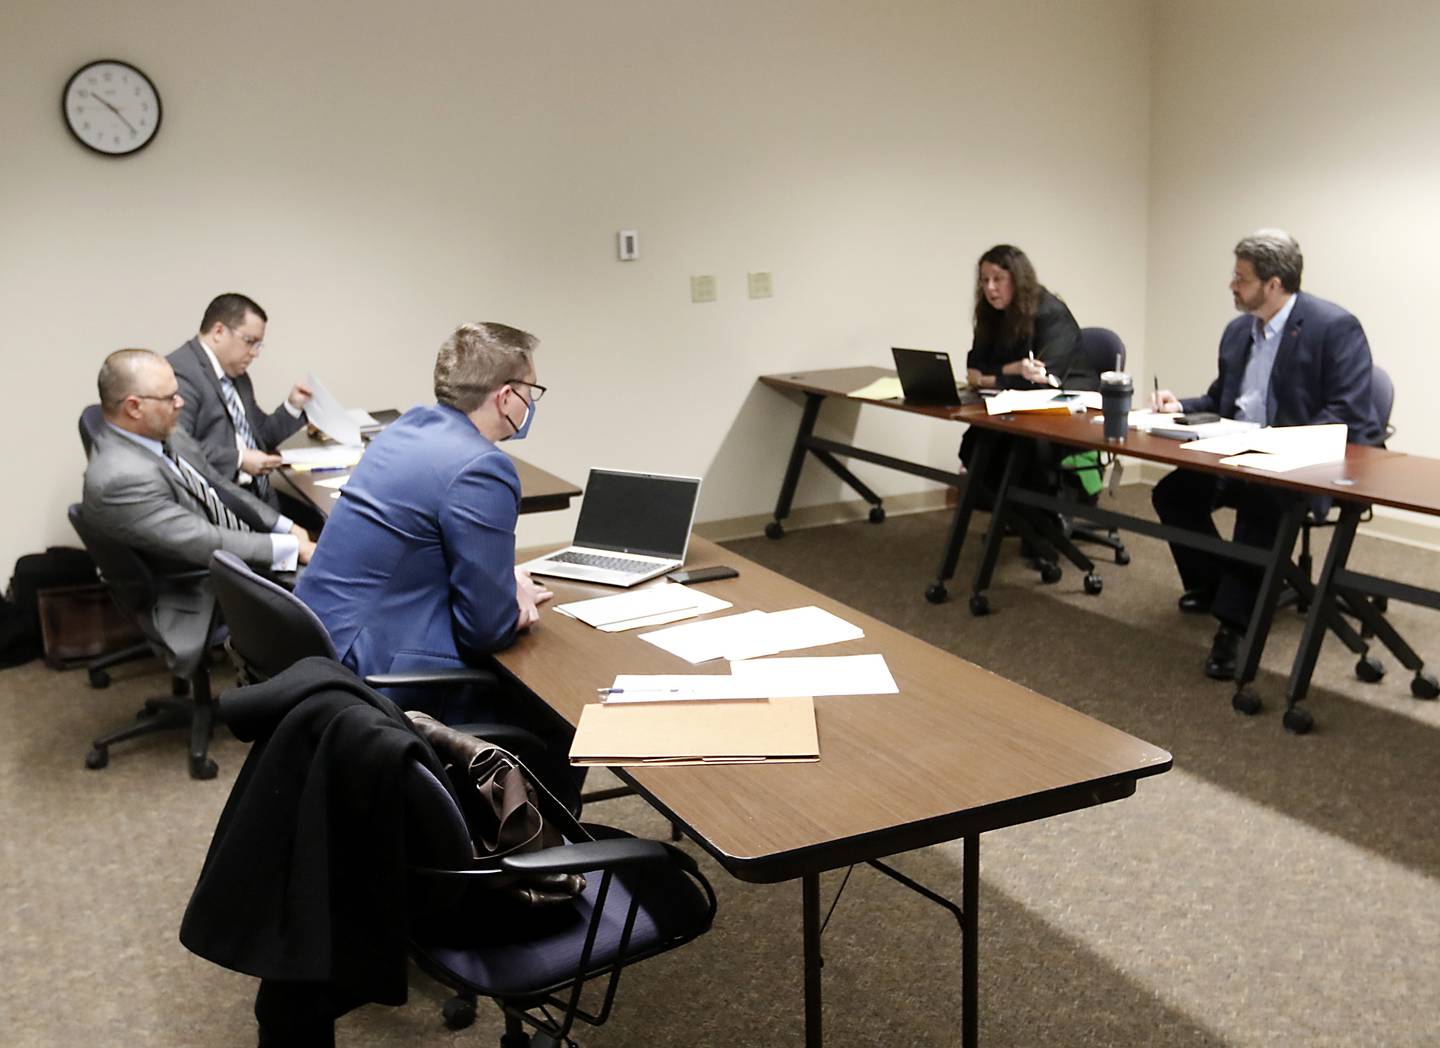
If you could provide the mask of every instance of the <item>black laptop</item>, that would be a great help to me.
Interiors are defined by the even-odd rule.
[[[906,403],[927,406],[959,406],[979,401],[978,395],[968,389],[963,392],[957,385],[948,352],[892,347],[892,353]]]

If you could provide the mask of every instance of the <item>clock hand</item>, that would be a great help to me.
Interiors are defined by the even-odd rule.
[[[134,133],[135,129],[124,116],[119,109],[102,97],[92,91],[91,97],[100,102],[112,111],[126,126],[130,130]]]

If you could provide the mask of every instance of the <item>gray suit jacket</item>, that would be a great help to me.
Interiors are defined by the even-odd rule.
[[[199,501],[185,488],[170,466],[149,450],[107,429],[98,435],[84,477],[83,511],[88,525],[112,541],[134,549],[161,574],[181,568],[207,567],[212,552],[226,549],[259,568],[269,569],[274,549],[268,533],[279,517],[274,509],[217,473],[206,461],[198,445],[177,427],[170,442],[176,453],[199,471],[236,515],[257,530],[249,533],[211,525]],[[204,652],[214,599],[207,585],[191,581],[169,582],[161,580],[158,602],[151,610],[152,628],[174,657],[167,659],[174,675],[188,677]]]
[[[220,383],[198,338],[193,338],[166,357],[174,371],[185,403],[179,425],[200,444],[207,460],[216,471],[228,479],[234,479],[238,472],[239,459],[234,424],[226,407]],[[292,417],[282,403],[268,416],[257,405],[250,376],[242,375],[232,379],[258,446],[270,452],[304,424],[304,416]]]

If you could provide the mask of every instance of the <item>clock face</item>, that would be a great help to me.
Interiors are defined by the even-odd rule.
[[[127,63],[115,60],[100,60],[85,65],[69,79],[62,96],[62,109],[69,130],[85,146],[102,154],[118,156],[136,152],[148,144],[157,132],[161,121],[161,102],[155,87],[144,73]]]

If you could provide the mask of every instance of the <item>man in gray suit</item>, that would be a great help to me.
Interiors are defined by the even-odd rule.
[[[243,294],[229,293],[216,297],[205,310],[199,333],[168,356],[185,403],[179,425],[200,444],[209,463],[220,475],[250,488],[262,500],[279,507],[267,476],[282,463],[274,449],[304,424],[303,408],[313,392],[302,382],[296,382],[286,400],[268,415],[259,408],[247,370],[262,348],[268,317],[258,304]]]
[[[227,549],[256,567],[287,572],[308,561],[315,546],[303,529],[219,473],[207,461],[199,446],[176,426],[184,406],[175,375],[165,359],[146,349],[123,349],[108,355],[98,375],[98,389],[106,426],[97,436],[84,477],[83,511],[87,524],[113,541],[128,546],[161,569],[206,567],[213,551]],[[177,676],[188,676],[203,649],[214,599],[205,584],[164,584],[153,613],[153,626],[182,663],[171,668]]]

